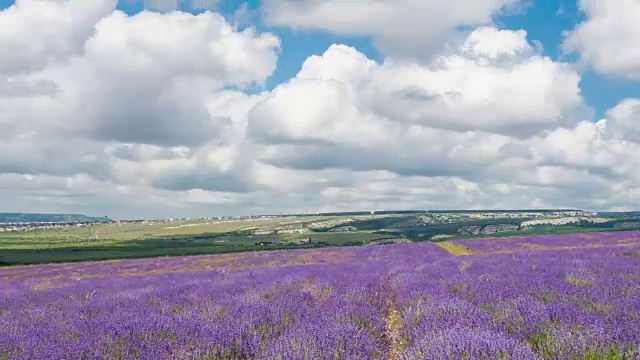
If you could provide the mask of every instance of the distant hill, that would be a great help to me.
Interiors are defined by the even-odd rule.
[[[512,213],[543,213],[566,212],[584,212],[584,210],[576,209],[514,209],[510,210],[504,209],[482,210],[469,210],[460,209],[456,210],[428,210],[425,212],[432,213],[449,213],[453,214],[458,213]]]
[[[89,222],[111,220],[107,217],[91,217],[79,214],[44,214],[22,213],[0,213],[0,223],[36,222]]]

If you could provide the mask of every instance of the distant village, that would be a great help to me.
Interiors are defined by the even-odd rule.
[[[123,225],[135,223],[146,224],[170,223],[180,221],[216,220],[223,220],[240,219],[277,217],[278,216],[262,215],[261,216],[213,217],[191,218],[173,218],[157,220],[113,220],[75,221],[64,221],[60,222],[54,221],[31,221],[27,222],[23,221],[18,222],[14,221],[10,222],[4,222],[0,221],[0,232],[33,231],[38,230],[57,229],[86,227],[99,224],[104,224]]]
[[[522,219],[520,226],[512,224],[481,226],[464,226],[458,231],[464,234],[475,235],[517,230],[519,228],[524,229],[541,225],[564,225],[582,222],[597,223],[609,221],[598,217],[596,213],[576,210],[540,211],[452,211],[414,212],[415,217],[401,227],[424,226],[453,223],[466,220],[495,219]],[[159,220],[111,220],[107,218],[90,221],[81,221],[47,222],[43,221],[21,222],[0,222],[0,232],[9,232],[88,227],[97,224],[111,224],[116,226],[137,223],[149,225],[163,223],[215,220],[252,220],[268,218],[311,216],[339,216],[340,213],[316,214],[264,215],[185,218],[171,218]],[[303,234],[316,230],[327,229],[332,232],[347,232],[358,231],[357,227],[350,224],[356,220],[362,220],[380,215],[387,215],[392,212],[376,212],[372,211],[360,213],[345,213],[353,216],[345,216],[322,221],[313,222],[304,227],[299,225],[299,221],[295,221],[286,226],[274,229],[257,229],[251,234],[255,236],[275,234]]]
[[[73,228],[86,227],[91,225],[98,224],[107,223],[107,221],[94,221],[92,222],[59,222],[61,223],[53,222],[27,222],[5,223],[0,223],[0,232],[30,231],[39,230],[52,229]]]

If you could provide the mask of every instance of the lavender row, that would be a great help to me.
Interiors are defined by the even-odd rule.
[[[629,247],[640,246],[640,231],[621,231],[619,232],[582,233],[551,235],[525,236],[475,239],[470,241],[466,240],[458,240],[452,242],[467,247],[476,253],[507,253],[519,251],[552,250],[564,250],[588,248],[619,248],[623,249]]]

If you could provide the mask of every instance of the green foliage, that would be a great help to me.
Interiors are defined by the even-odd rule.
[[[553,331],[558,329],[560,325],[556,323],[547,323],[539,328],[538,331],[529,337],[528,341],[534,351],[545,359],[557,358],[557,353],[561,351],[564,353],[572,353],[572,356],[566,358],[574,360],[619,360],[632,359],[631,355],[636,351],[636,347],[631,345],[627,346],[617,344],[608,346],[598,346],[598,344],[590,344],[580,337],[580,328],[573,329],[569,335],[574,339],[560,337],[557,335],[561,334],[568,335],[560,331]],[[570,344],[574,344],[582,342],[582,346],[570,346]],[[565,351],[570,348],[573,350],[569,352]]]
[[[96,239],[89,235],[94,231],[89,228],[80,228],[64,233],[57,231],[50,231],[5,233],[0,236],[0,266],[47,263],[105,260],[148,257],[194,255],[280,249],[311,248],[330,246],[359,246],[374,240],[388,238],[388,235],[368,233],[323,233],[257,236],[238,235],[234,233],[181,235],[123,240],[106,240]],[[298,244],[299,240],[311,237],[312,242],[308,244]],[[270,243],[271,245],[259,245],[260,241]]]
[[[346,214],[332,214],[270,218],[213,220],[184,220],[168,222],[137,222],[122,224],[102,224],[83,227],[71,227],[33,231],[0,233],[0,266],[28,264],[166,256],[209,254],[261,250],[322,247],[327,246],[357,246],[369,244],[374,241],[392,238],[402,238],[414,241],[430,241],[435,235],[446,235],[451,237],[432,241],[485,237],[497,237],[625,230],[615,226],[630,221],[640,221],[625,215],[603,224],[592,224],[586,223],[558,226],[543,226],[521,231],[500,232],[486,235],[463,235],[458,232],[463,226],[516,225],[524,219],[470,219],[451,213],[447,223],[427,225],[418,221],[421,213],[399,211],[356,219],[348,224],[356,227],[359,231],[333,232],[328,228],[318,229],[302,234],[287,234],[253,235],[258,229],[270,232],[285,228],[310,228],[311,223],[338,220]],[[566,280],[580,286],[588,285],[573,279]],[[626,252],[625,256],[638,256],[636,252]],[[428,212],[436,214],[446,212]],[[303,241],[310,238],[312,242]]]

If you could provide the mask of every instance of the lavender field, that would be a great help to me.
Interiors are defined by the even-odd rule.
[[[423,243],[236,254],[0,268],[0,359],[640,359],[640,232],[605,233],[456,241],[439,244]]]

